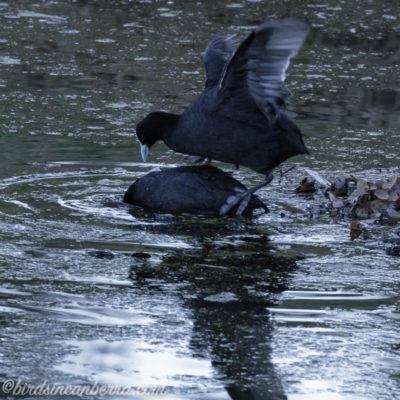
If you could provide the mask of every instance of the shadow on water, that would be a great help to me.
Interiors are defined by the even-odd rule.
[[[135,263],[131,268],[130,278],[147,293],[152,291],[161,292],[170,290],[171,285],[181,284],[179,290],[175,293],[183,302],[183,306],[189,310],[193,321],[190,345],[194,357],[210,358],[216,374],[232,399],[242,400],[249,399],[286,399],[282,385],[271,361],[271,338],[273,334],[273,328],[268,307],[278,304],[280,293],[287,290],[292,276],[296,269],[296,258],[276,257],[266,235],[261,234],[245,224],[230,235],[217,230],[199,229],[195,223],[197,235],[207,233],[207,239],[200,239],[201,247],[189,250],[183,249],[171,251],[154,264],[149,258]]]

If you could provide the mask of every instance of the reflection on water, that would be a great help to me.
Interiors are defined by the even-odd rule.
[[[315,93],[324,98],[324,103],[314,100],[294,106],[288,106],[289,113],[300,121],[303,119],[302,126],[305,134],[318,137],[325,138],[324,130],[320,130],[323,124],[346,126],[373,127],[376,129],[394,127],[398,127],[400,122],[400,87],[395,90],[378,90],[370,88],[351,88],[351,90],[340,94],[340,98],[354,98],[351,103],[342,101],[338,101],[338,93],[333,93],[329,90],[325,92],[316,90]]]
[[[400,278],[397,257],[388,255],[385,248],[399,245],[397,224],[376,226],[354,241],[350,238],[348,222],[321,207],[317,214],[310,211],[327,200],[320,194],[299,198],[292,192],[304,175],[302,167],[310,167],[329,179],[352,174],[376,180],[398,172],[400,60],[399,6],[395,0],[361,2],[332,0],[316,3],[289,1],[219,1],[66,1],[39,2],[18,0],[0,3],[0,130],[0,343],[0,381],[12,379],[39,385],[44,381],[71,385],[98,382],[133,385],[156,384],[167,385],[166,399],[377,399],[390,400],[399,395],[399,300],[397,284]],[[133,181],[155,167],[182,164],[182,157],[157,144],[152,151],[150,163],[143,165],[134,131],[135,123],[152,110],[182,111],[204,87],[204,74],[201,57],[210,37],[218,32],[244,36],[252,26],[264,20],[288,15],[303,16],[313,22],[312,34],[287,71],[287,86],[294,92],[287,108],[304,133],[312,155],[289,160],[297,168],[259,192],[272,212],[252,218],[213,219],[152,213],[120,204],[124,192]],[[219,164],[248,187],[259,179],[254,172]]]
[[[226,389],[232,399],[286,399],[283,387],[271,361],[271,338],[273,327],[267,307],[277,304],[279,294],[287,288],[290,279],[296,268],[296,262],[293,258],[277,257],[272,254],[267,237],[251,231],[251,227],[242,227],[243,236],[237,231],[234,243],[227,234],[221,242],[221,231],[210,231],[200,250],[177,250],[165,255],[159,263],[152,263],[148,258],[145,262],[139,261],[131,267],[131,279],[148,291],[167,293],[172,290],[183,302],[183,307],[190,310],[193,323],[190,344],[191,352],[197,357],[210,359],[218,378]]]

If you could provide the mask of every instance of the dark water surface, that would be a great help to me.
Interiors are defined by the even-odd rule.
[[[46,382],[61,385],[102,384],[166,386],[164,399],[274,399],[307,400],[400,399],[400,337],[399,258],[385,254],[388,247],[399,242],[400,227],[395,222],[373,227],[354,241],[350,239],[349,221],[325,211],[311,214],[310,209],[327,201],[320,193],[304,199],[293,193],[308,166],[329,179],[350,174],[375,179],[398,173],[400,137],[400,7],[398,1],[217,1],[11,1],[0,2],[0,382],[11,380],[38,385]],[[217,32],[245,35],[255,23],[287,15],[304,16],[314,24],[310,37],[288,70],[287,86],[294,92],[287,110],[302,129],[312,155],[288,161],[297,168],[259,192],[272,211],[250,219],[238,218],[218,220],[186,216],[157,215],[121,207],[105,207],[104,203],[119,201],[133,180],[157,166],[182,164],[182,157],[158,143],[152,150],[147,164],[142,163],[134,125],[150,110],[182,111],[201,91],[205,80],[201,56],[210,38]],[[260,181],[260,176],[244,168],[234,172],[232,166],[219,164],[248,186]]]

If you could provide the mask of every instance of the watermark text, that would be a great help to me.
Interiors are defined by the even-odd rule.
[[[39,385],[35,385],[27,383],[23,383],[19,380],[6,380],[1,387],[3,393],[15,396],[45,396],[49,395],[70,396],[92,396],[99,395],[104,396],[108,395],[119,396],[150,396],[148,397],[166,395],[165,386],[142,386],[137,388],[115,384],[99,384],[96,380],[93,384],[79,385],[68,385],[50,384],[46,381]]]

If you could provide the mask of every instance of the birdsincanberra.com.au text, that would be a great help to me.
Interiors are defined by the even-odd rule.
[[[23,383],[19,380],[10,380],[5,381],[1,386],[1,391],[5,394],[16,396],[45,396],[50,395],[73,396],[92,396],[99,395],[103,396],[107,395],[130,396],[147,396],[149,397],[162,396],[166,394],[166,390],[165,386],[141,386],[137,388],[115,384],[107,384],[99,385],[97,380],[93,384],[81,385],[71,385],[51,384],[45,381],[39,385],[36,385],[28,383]]]

